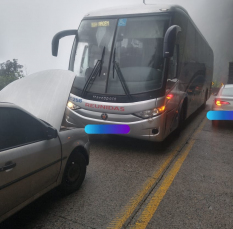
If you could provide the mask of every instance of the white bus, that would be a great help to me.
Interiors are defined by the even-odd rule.
[[[68,30],[60,32],[54,36],[52,43],[52,54],[57,57],[59,38],[70,35],[75,35],[74,43],[72,48],[69,67],[76,75],[70,95],[66,113],[67,117],[66,121],[71,125],[104,124],[126,124],[130,126],[130,133],[125,136],[154,141],[163,141],[171,132],[180,127],[185,120],[201,106],[205,104],[210,95],[213,72],[213,51],[184,8],[174,5],[142,5],[105,9],[89,13],[82,20],[78,30]]]

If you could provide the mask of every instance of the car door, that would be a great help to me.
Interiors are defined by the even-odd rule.
[[[55,183],[60,170],[61,160],[61,146],[58,138],[49,140],[46,139],[45,125],[34,117],[23,111],[15,108],[6,107],[4,108],[0,107],[0,186],[0,220],[1,216],[17,207],[25,201],[37,194],[41,191]]]

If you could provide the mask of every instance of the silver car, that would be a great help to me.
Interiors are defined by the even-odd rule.
[[[69,128],[65,125],[64,118],[64,113],[70,90],[74,76],[72,72],[58,70],[54,70],[35,74],[16,81],[5,88],[0,92],[0,222],[16,212],[31,202],[50,190],[58,186],[62,192],[67,193],[72,192],[80,187],[85,177],[86,171],[86,167],[89,162],[89,142],[88,137],[83,128]],[[57,100],[52,104],[51,102],[55,97]]]
[[[229,84],[222,86],[215,98],[212,108],[213,111],[229,111],[233,110],[233,84]]]
[[[212,106],[212,110],[215,111],[233,111],[233,84],[228,84],[223,86],[222,86],[215,98],[215,99]],[[215,126],[220,122],[217,120],[213,120],[212,122],[213,126]]]

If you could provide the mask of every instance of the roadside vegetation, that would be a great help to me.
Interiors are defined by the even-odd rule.
[[[13,59],[13,61],[9,60],[5,61],[7,62],[0,63],[0,90],[1,90],[6,86],[12,82],[19,79],[23,78],[25,76],[23,70],[23,65],[21,65],[19,64],[17,59]]]

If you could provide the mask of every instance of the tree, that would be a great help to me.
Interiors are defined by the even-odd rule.
[[[213,80],[212,87],[213,88],[220,88],[221,86],[221,82],[215,80],[214,82]]]
[[[0,63],[0,90],[1,90],[10,83],[23,77],[24,77],[23,70],[22,71],[23,67],[24,66],[19,64],[17,59],[13,59],[13,61],[7,60],[6,62],[2,63]]]

